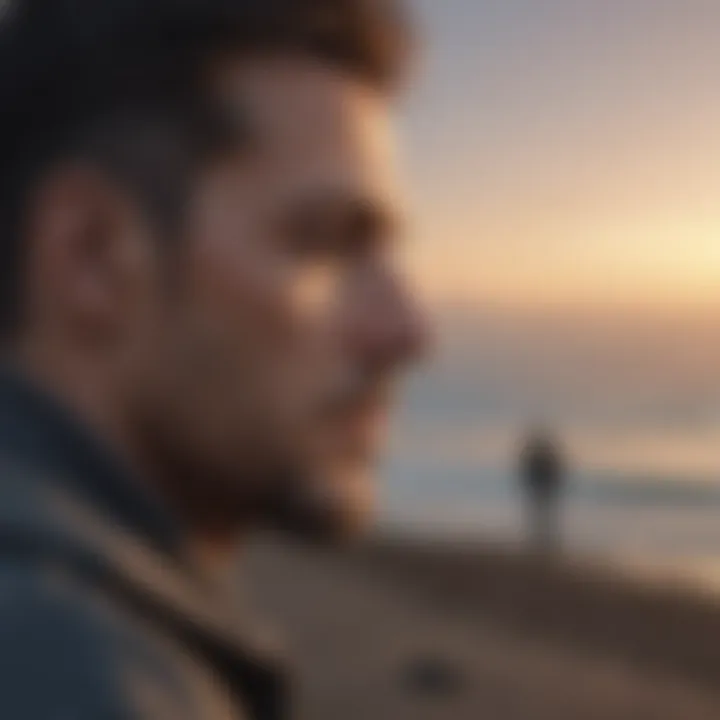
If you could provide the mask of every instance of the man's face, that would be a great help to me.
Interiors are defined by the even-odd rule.
[[[401,221],[394,178],[388,111],[384,99],[363,84],[314,62],[297,60],[227,62],[217,77],[218,93],[255,134],[248,148],[209,167],[199,179],[188,212],[185,237],[175,259],[176,282],[170,308],[146,314],[157,319],[143,341],[151,351],[139,389],[148,436],[189,475],[206,502],[230,511],[253,508],[291,526],[343,531],[362,517],[370,495],[366,478],[375,458],[395,376],[420,351],[422,323],[396,272],[394,254]]]

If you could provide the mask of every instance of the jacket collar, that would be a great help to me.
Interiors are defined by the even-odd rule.
[[[69,489],[85,497],[112,521],[126,528],[157,548],[172,554],[179,553],[183,543],[181,529],[158,498],[153,497],[149,489],[142,487],[120,458],[116,457],[106,445],[69,410],[18,372],[7,367],[0,367],[0,453],[13,458],[66,484]]]
[[[181,530],[160,504],[142,490],[119,461],[76,418],[18,374],[0,370],[0,515],[0,551],[58,563],[86,581],[99,585],[162,628],[179,637],[225,676],[261,719],[281,716],[286,684],[283,655],[256,621],[238,610],[238,597],[230,597],[199,581],[181,552]]]

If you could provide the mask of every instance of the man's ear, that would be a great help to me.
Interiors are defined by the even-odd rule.
[[[27,288],[29,320],[41,324],[51,323],[55,330],[80,334],[87,340],[110,341],[123,326],[138,272],[142,271],[150,245],[146,240],[140,214],[126,193],[105,174],[89,164],[73,164],[59,167],[49,173],[39,186],[30,205],[27,228],[30,251]]]

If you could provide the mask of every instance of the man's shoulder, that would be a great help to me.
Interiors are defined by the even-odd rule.
[[[110,599],[81,583],[64,569],[42,561],[13,557],[0,557],[0,716],[31,720],[70,719],[144,720],[148,718],[191,718],[190,708],[184,701],[180,679],[159,650]]]

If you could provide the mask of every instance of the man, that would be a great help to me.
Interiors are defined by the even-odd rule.
[[[537,429],[529,433],[521,453],[520,464],[520,472],[527,508],[529,537],[534,550],[544,553],[557,549],[559,538],[559,530],[558,505],[564,488],[565,472],[564,462],[559,445],[550,433],[543,429]]]
[[[361,529],[370,505],[369,474],[394,375],[419,353],[423,327],[394,267],[393,242],[398,235],[399,205],[393,181],[389,106],[405,46],[402,22],[389,3],[357,0],[13,0],[5,7],[0,28],[0,308],[4,367],[0,384],[0,717],[16,720],[124,720],[278,718],[286,708],[284,671],[224,590],[223,572],[238,541],[257,526],[273,526],[316,539],[333,539]]]

